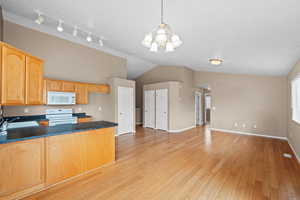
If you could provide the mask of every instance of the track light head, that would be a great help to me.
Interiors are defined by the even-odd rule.
[[[78,29],[77,26],[75,26],[72,34],[73,34],[74,37],[76,37],[78,33]]]
[[[92,40],[91,33],[88,33],[88,35],[86,39],[88,42],[92,42]]]
[[[43,17],[41,12],[40,11],[36,11],[38,15],[35,21],[35,23],[41,25],[44,21],[44,17]]]
[[[64,31],[63,26],[62,27],[63,21],[61,20],[60,19],[57,27],[57,31],[62,32]]]

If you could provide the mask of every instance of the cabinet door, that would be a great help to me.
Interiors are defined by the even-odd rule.
[[[83,118],[78,118],[78,123],[90,122],[91,121],[91,117],[87,117]]]
[[[85,165],[86,161],[85,160],[84,151],[85,147],[82,145],[85,145],[84,136],[85,138],[85,131],[77,134],[70,134],[54,136],[46,138],[46,170],[47,168],[46,176],[46,180],[47,186],[61,181],[84,172],[86,168]]]
[[[59,92],[62,91],[63,87],[62,81],[56,80],[51,80],[47,79],[47,91],[55,91]]]
[[[26,59],[26,104],[34,105],[38,105],[43,104],[43,61],[40,60],[32,57],[27,56]]]
[[[115,145],[114,128],[103,128],[105,129],[100,129],[89,131],[89,132],[86,136],[86,166],[87,170],[89,170],[97,168],[105,164],[112,163],[115,159]]]
[[[75,83],[66,81],[63,81],[62,85],[63,83],[63,91],[66,92],[75,92]]]
[[[103,84],[88,84],[88,90],[89,92],[100,93],[108,94],[110,89],[109,85]]]
[[[25,104],[25,55],[21,52],[15,49],[5,46],[3,46],[2,53],[2,73],[1,96],[1,100],[3,105],[20,105]]]
[[[76,86],[76,104],[88,104],[88,96],[87,85],[83,83],[77,83]]]
[[[0,145],[0,184],[0,197],[11,195],[15,193],[31,189],[34,187],[36,188],[42,188],[44,184],[44,175],[45,171],[44,160],[44,138],[39,138],[41,139],[36,139],[19,142],[4,144]]]

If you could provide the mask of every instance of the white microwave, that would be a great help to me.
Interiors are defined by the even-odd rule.
[[[76,104],[76,93],[70,92],[55,92],[49,91],[47,94],[47,105],[72,105]]]

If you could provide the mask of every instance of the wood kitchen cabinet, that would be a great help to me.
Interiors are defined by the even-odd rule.
[[[99,167],[115,160],[115,145],[114,128],[105,128],[93,130],[70,134],[54,136],[46,138],[46,184],[49,185],[53,184],[82,173]]]
[[[62,90],[65,92],[75,92],[76,88],[75,87],[75,83],[73,82],[65,81],[61,81],[63,82],[62,85]]]
[[[35,105],[39,105],[43,104],[43,88],[44,90],[43,83],[43,61],[33,57],[27,56],[26,59],[26,78],[25,76],[26,84],[26,88],[25,97],[26,104]]]
[[[88,95],[87,84],[83,83],[77,83],[75,87],[76,93],[76,104],[88,104]]]
[[[33,139],[4,144],[0,144],[0,200],[21,199],[27,195],[50,187],[56,184],[69,180],[75,176],[83,176],[90,171],[101,167],[107,164],[114,162],[115,158],[115,128],[113,127],[79,132]]]
[[[59,80],[46,79],[46,82],[47,86],[46,84],[47,91],[52,91],[61,92],[63,88],[63,82]]]
[[[92,118],[90,117],[86,117],[82,118],[78,118],[78,123],[90,122]]]
[[[25,60],[26,56],[20,51],[11,47],[2,44],[2,57],[1,55],[2,60],[1,67],[2,71],[1,76],[1,105],[20,105],[25,104],[25,67],[26,63]]]
[[[110,87],[109,89],[109,85],[103,84],[99,85],[101,84],[88,84],[88,90],[89,92],[102,93],[106,94],[109,93]]]
[[[44,187],[45,175],[45,163],[44,161],[45,157],[44,138],[40,138],[38,139],[28,140],[20,142],[11,143],[5,144],[0,144],[0,164],[0,200],[2,196],[5,199],[12,199],[16,196],[20,195],[36,190],[40,189]]]
[[[23,105],[27,104],[32,105],[38,105],[43,103],[43,78],[43,61],[4,43],[0,43],[1,49],[1,92],[1,105]]]
[[[71,177],[79,174],[85,171],[85,159],[83,154],[84,146],[83,148],[84,142],[84,136],[85,132],[81,132],[83,133],[78,133],[54,136],[46,138],[46,166],[47,170],[46,175],[46,184],[49,185],[56,183]]]

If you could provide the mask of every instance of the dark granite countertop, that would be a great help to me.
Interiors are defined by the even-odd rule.
[[[18,116],[4,117],[4,119],[9,121],[13,119],[14,119],[14,122],[18,122],[31,121],[48,121],[48,119],[46,119],[46,115],[30,115],[26,116]],[[88,115],[85,113],[73,113],[73,116],[76,116],[78,118],[90,118],[93,116]]]
[[[0,144],[8,143],[13,142],[31,139],[45,137],[53,136],[55,135],[68,134],[89,130],[113,127],[114,127],[118,125],[115,123],[104,121],[92,121],[94,122],[90,122],[75,124],[60,125],[54,126],[43,126],[33,127],[19,128],[7,130],[7,135],[0,135]]]

